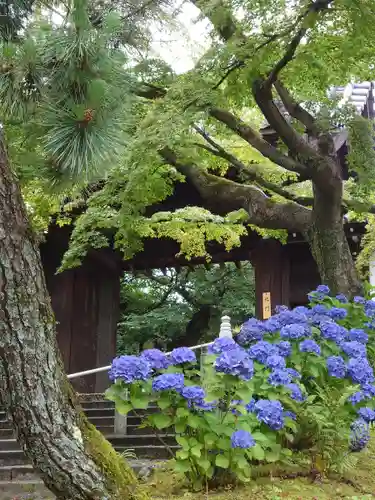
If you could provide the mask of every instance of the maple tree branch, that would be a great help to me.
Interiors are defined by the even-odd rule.
[[[317,17],[317,14],[327,9],[334,0],[315,0],[309,5],[304,14],[299,17],[299,20],[302,20],[302,25],[291,39],[283,56],[269,73],[265,83],[269,88],[278,78],[278,76],[282,69],[286,67],[289,62],[294,58],[296,51],[307,32],[312,26],[314,21],[313,16]]]
[[[321,132],[314,117],[297,102],[293,97],[289,91],[283,84],[280,80],[275,80],[274,86],[290,116],[296,119],[303,125],[304,125],[308,134],[317,137]]]
[[[308,172],[307,168],[302,164],[290,157],[283,154],[265,140],[248,125],[239,118],[228,111],[218,108],[209,108],[209,114],[214,118],[227,125],[230,129],[256,149],[264,156],[285,169],[306,176]]]
[[[306,231],[311,222],[311,210],[292,202],[282,203],[277,203],[269,198],[262,190],[254,186],[240,184],[227,179],[210,174],[191,163],[181,163],[174,152],[166,147],[158,152],[168,164],[172,165],[190,181],[199,192],[207,208],[217,214],[226,214],[243,208],[247,213],[249,219],[245,222],[269,229],[284,229],[292,231]]]

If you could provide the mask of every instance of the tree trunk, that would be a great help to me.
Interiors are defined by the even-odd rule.
[[[342,186],[341,179],[332,182],[332,189],[323,192],[314,185],[314,205],[312,213],[312,221],[311,225],[305,234],[305,236],[310,245],[311,250],[319,271],[321,279],[321,283],[329,286],[333,294],[343,293],[349,297],[363,293],[361,282],[358,277],[348,243],[344,230],[342,213],[341,212],[341,202]]]
[[[144,500],[148,497],[141,490],[131,469],[97,430],[88,422],[77,403],[75,394],[65,375],[57,347],[55,322],[46,286],[38,248],[29,225],[19,188],[11,172],[2,137],[0,143],[0,375],[1,379],[0,394],[2,402],[13,423],[17,437],[25,452],[49,489],[60,499],[83,500],[125,499],[132,500]]]

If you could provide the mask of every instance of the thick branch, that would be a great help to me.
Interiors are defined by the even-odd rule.
[[[166,162],[172,165],[180,172],[186,176],[199,192],[203,199],[207,208],[216,213],[226,213],[244,208],[249,215],[248,223],[271,229],[284,229],[292,231],[303,231],[310,225],[311,211],[294,203],[276,203],[268,198],[264,192],[254,186],[244,185],[207,173],[192,164],[184,164],[179,162],[174,152],[167,147],[159,152]]]
[[[198,127],[194,129],[214,148],[212,148],[200,143],[195,144],[199,147],[204,149],[213,155],[221,158],[227,160],[232,167],[238,172],[238,178],[242,176],[243,180],[247,181],[255,182],[265,189],[292,201],[298,202],[299,197],[295,196],[280,186],[263,178],[257,170],[250,165],[246,165],[234,155],[226,150],[215,141],[204,131]],[[307,206],[311,206],[312,203],[305,203],[303,197],[301,205]]]
[[[210,115],[226,125],[238,135],[261,153],[261,154],[280,166],[290,171],[301,174],[306,176],[308,172],[307,168],[302,164],[296,161],[292,158],[284,155],[257,134],[252,128],[237,117],[228,111],[217,108],[211,108],[209,111]]]
[[[292,96],[285,86],[278,80],[277,80],[274,85],[289,115],[293,117],[306,127],[306,131],[308,135],[312,135],[316,137],[319,135],[320,131],[319,127],[317,125],[315,118],[296,101]]]

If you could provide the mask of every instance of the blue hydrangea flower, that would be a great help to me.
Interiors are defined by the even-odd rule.
[[[366,356],[366,349],[365,345],[364,345],[359,342],[355,341],[350,341],[352,342],[343,342],[340,346],[344,353],[353,358],[365,358]]]
[[[289,310],[288,306],[284,305],[276,305],[275,309],[275,313],[278,314],[282,312],[288,311]]]
[[[256,402],[254,398],[252,398],[249,403],[245,406],[248,412],[250,413],[254,412],[255,408],[255,406]]]
[[[280,337],[283,339],[299,339],[310,335],[311,331],[308,325],[306,324],[292,324],[284,326],[283,326],[280,331]]]
[[[331,356],[327,358],[326,363],[329,375],[338,378],[344,378],[346,374],[346,367],[344,359],[340,356]]]
[[[242,430],[238,430],[233,433],[231,437],[231,446],[232,448],[236,448],[247,449],[252,447],[256,444],[254,439],[250,433],[246,431]]]
[[[347,297],[343,294],[339,294],[335,296],[337,297],[336,298],[339,302],[344,303],[348,303],[348,301]]]
[[[295,383],[291,383],[286,385],[286,388],[291,391],[291,393],[290,397],[294,400],[299,402],[303,402],[305,399],[305,397],[302,392],[300,387],[296,384]]]
[[[276,400],[266,400],[262,399],[257,401],[254,407],[254,411],[259,421],[264,423],[274,430],[279,430],[284,427],[283,408],[282,404]]]
[[[290,374],[293,379],[301,379],[301,374],[296,370],[292,368],[287,368],[286,371]]]
[[[299,348],[300,352],[305,352],[312,353],[318,355],[322,354],[321,353],[321,349],[319,345],[313,340],[309,339],[306,339],[299,344]]]
[[[319,294],[329,295],[330,293],[330,288],[326,285],[319,285],[316,290]]]
[[[217,402],[215,401],[211,402],[207,402],[204,400],[201,400],[197,401],[188,401],[188,404],[189,408],[193,408],[197,410],[204,411],[213,411],[217,406]]]
[[[362,297],[360,296],[356,296],[353,298],[353,302],[359,304],[365,304],[366,300]]]
[[[170,355],[170,362],[174,365],[186,363],[194,363],[197,361],[195,352],[191,349],[187,347],[180,347],[173,349],[173,350]]]
[[[272,316],[268,319],[263,322],[263,327],[265,331],[265,333],[273,333],[279,331],[282,325],[278,317],[274,315],[275,316]]]
[[[199,401],[205,398],[205,393],[204,389],[198,386],[187,386],[188,387],[184,387],[180,394],[186,399],[188,400]]]
[[[141,357],[147,360],[151,367],[155,370],[160,370],[168,368],[170,364],[168,357],[163,352],[158,349],[146,349],[148,350],[144,350],[141,354]]]
[[[375,315],[375,301],[371,300],[367,301],[366,301],[364,310],[365,310],[366,317],[367,316],[371,318],[373,318]]]
[[[328,315],[333,319],[336,320],[340,320],[344,319],[347,315],[347,310],[342,308],[334,307],[328,311]]]
[[[126,383],[130,384],[137,380],[141,380],[145,381],[151,376],[152,370],[151,366],[147,360],[141,357],[130,355],[125,355],[117,357],[113,360],[111,368],[109,371],[109,377],[111,381],[115,381],[117,379],[121,379]]]
[[[348,333],[348,337],[350,341],[355,341],[365,344],[368,342],[368,336],[366,332],[364,330],[360,329],[350,329]]]
[[[277,317],[277,318],[280,323],[280,325],[284,326],[298,324],[306,325],[307,321],[308,318],[306,314],[295,310],[291,310],[293,311],[284,311],[275,316]]]
[[[310,314],[311,310],[305,306],[298,306],[294,308],[293,311],[299,314],[308,315]]]
[[[292,351],[292,347],[289,341],[281,341],[275,344],[278,350],[278,354],[281,356],[285,357],[289,357],[291,355]]]
[[[292,382],[292,376],[287,369],[280,369],[272,371],[268,378],[268,383],[271,385],[275,386],[284,385],[288,384]]]
[[[334,322],[325,322],[320,325],[320,327],[322,335],[325,339],[333,341],[339,344],[345,339],[347,332],[345,328],[339,325]]]
[[[349,395],[348,401],[353,405],[355,405],[359,403],[365,399],[364,393],[362,391],[358,391],[350,396]]]
[[[361,389],[366,399],[370,399],[374,397],[375,395],[375,386],[369,383],[365,383],[361,385]]]
[[[351,431],[349,445],[350,451],[357,452],[363,450],[367,445],[370,439],[369,424],[362,419],[357,419],[350,425]]]
[[[266,366],[272,369],[282,369],[286,367],[286,363],[284,358],[282,356],[276,355],[272,355],[268,357],[267,356],[266,363],[265,361]]]
[[[350,358],[347,367],[349,375],[355,383],[362,384],[370,383],[374,381],[374,376],[372,367],[369,364],[368,360],[364,358]]]
[[[165,390],[175,390],[180,393],[184,387],[184,375],[179,373],[166,373],[158,376],[154,379],[152,383],[152,387],[153,391],[158,392]]]
[[[238,347],[238,345],[232,338],[226,337],[216,338],[215,341],[209,346],[208,347],[208,354],[219,354],[225,351],[233,349]]]
[[[246,345],[256,340],[262,340],[265,330],[263,323],[255,318],[251,318],[243,324],[239,333],[237,337],[237,340],[240,345]]]
[[[283,416],[286,417],[287,417],[295,421],[296,421],[296,414],[294,412],[290,411],[284,411]]]
[[[329,316],[320,314],[316,314],[314,313],[309,317],[309,321],[312,325],[321,327],[320,326],[325,323],[333,322],[333,321]]]
[[[375,419],[375,413],[373,409],[368,407],[362,407],[364,408],[360,408],[357,413],[358,413],[359,417],[363,419],[364,421],[369,422],[373,422]]]
[[[221,353],[215,361],[214,366],[217,372],[219,372],[231,375],[236,376],[243,380],[249,380],[253,375],[254,371],[253,362],[246,351],[240,348],[232,349],[232,350]]]
[[[249,348],[248,353],[251,359],[254,359],[263,364],[265,364],[266,360],[269,356],[278,354],[278,349],[276,345],[265,341],[258,341]]]
[[[311,310],[312,314],[323,315],[329,315],[329,310],[325,305],[321,304],[316,304],[318,305],[313,306]]]

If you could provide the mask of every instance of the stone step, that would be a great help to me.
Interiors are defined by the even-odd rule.
[[[107,435],[106,438],[114,447],[116,450],[121,448],[132,448],[135,446],[157,446],[162,445],[164,446],[163,442],[170,446],[176,446],[175,434],[167,434],[159,433],[158,436],[150,434],[130,435],[118,436],[120,435]]]
[[[15,438],[10,438],[12,439],[1,439],[0,442],[0,451],[15,450],[19,450],[21,449],[19,444]]]
[[[97,408],[110,408],[114,409],[115,407],[114,403],[112,401],[106,400],[102,400],[100,401],[83,401],[82,400],[81,405],[84,410],[86,409]]]
[[[85,415],[90,419],[94,417],[114,417],[115,413],[115,412],[114,408],[104,408],[106,407],[101,408],[91,407],[93,408],[88,408],[84,409]]]
[[[0,466],[5,465],[13,466],[14,465],[25,465],[29,464],[29,460],[28,459],[20,448],[16,449],[10,450],[0,450]]]
[[[103,427],[107,427],[109,426],[114,427],[115,418],[114,414],[113,416],[100,416],[90,417],[89,420],[92,424],[96,426],[99,430]]]
[[[172,458],[172,456],[166,447],[162,445],[154,445],[150,446],[144,445],[135,445],[130,448],[135,454],[138,459],[153,459],[151,460],[163,459],[168,460]],[[117,452],[122,453],[129,450],[129,448],[120,446],[115,448]],[[169,446],[173,454],[180,448],[177,446]]]
[[[39,476],[35,472],[31,465],[13,465],[7,466],[0,466],[0,492],[2,486],[6,486],[8,484],[30,484],[28,485],[37,484],[43,484]],[[150,470],[161,467],[165,464],[165,460],[157,460],[143,459],[139,460],[133,459],[127,460],[135,472],[137,474],[145,469],[149,469]],[[0,494],[0,498],[3,499],[3,498]]]
[[[140,427],[139,425],[135,424],[128,424],[127,427],[127,435],[148,435],[153,434],[156,432],[154,430],[148,427]],[[169,428],[162,430],[167,434],[173,434],[174,432],[173,426]]]

